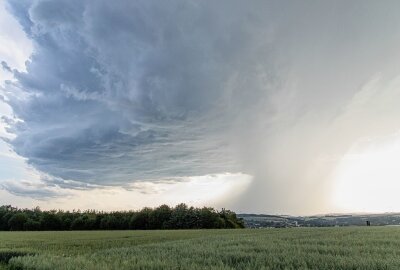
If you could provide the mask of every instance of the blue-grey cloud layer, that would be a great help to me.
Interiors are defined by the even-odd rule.
[[[253,9],[245,11],[240,3],[232,2],[219,4],[193,1],[173,1],[166,3],[155,1],[69,1],[10,1],[11,10],[34,43],[34,52],[28,63],[26,72],[15,72],[16,83],[8,88],[19,88],[26,94],[25,98],[9,95],[9,102],[16,116],[24,121],[10,127],[17,136],[10,142],[16,152],[27,159],[36,168],[53,176],[78,181],[108,184],[120,184],[128,181],[235,171],[240,170],[229,146],[230,140],[224,133],[243,106],[255,106],[265,90],[257,81],[260,76],[269,76],[270,67],[264,64],[270,53],[268,38],[271,34],[269,27],[258,22],[265,14]]]

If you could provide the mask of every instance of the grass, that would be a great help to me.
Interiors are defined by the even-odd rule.
[[[283,269],[384,269],[400,269],[400,228],[392,227],[349,227],[345,228],[308,228],[241,230],[146,231],[101,231],[79,232],[0,232],[0,258],[3,262],[0,269],[104,269]]]

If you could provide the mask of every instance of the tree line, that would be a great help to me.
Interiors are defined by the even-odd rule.
[[[122,211],[106,212],[93,210],[79,211],[70,211],[56,210],[44,211],[37,207],[33,209],[22,209],[8,205],[0,206],[0,230],[5,231],[74,230],[144,230],[167,229],[198,229],[229,228],[244,228],[244,224],[242,219],[237,217],[235,213],[229,210],[216,211],[215,209],[207,207],[199,208],[189,207],[185,204],[180,204],[172,208],[167,205],[162,205],[155,208],[144,208],[138,211]]]

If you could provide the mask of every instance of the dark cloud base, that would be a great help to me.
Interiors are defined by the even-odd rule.
[[[122,185],[131,181],[241,171],[231,145],[232,139],[229,134],[232,124],[250,108],[259,106],[266,89],[258,83],[260,78],[270,74],[269,67],[261,65],[269,54],[269,43],[263,39],[269,32],[257,21],[265,15],[255,9],[245,10],[239,2],[202,3],[187,1],[173,1],[162,4],[158,1],[69,1],[9,1],[9,7],[34,45],[34,51],[27,65],[27,72],[14,71],[16,82],[6,84],[9,91],[7,99],[17,119],[4,119],[8,124],[9,131],[17,136],[9,142],[16,153],[26,158],[30,164],[40,171],[57,178],[101,185]],[[241,88],[244,84],[248,89],[245,94]],[[2,63],[4,68],[11,70],[6,63]]]

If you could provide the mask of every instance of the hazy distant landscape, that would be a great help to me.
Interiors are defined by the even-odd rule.
[[[322,227],[345,226],[366,226],[368,220],[371,226],[386,226],[390,225],[395,226],[400,225],[400,213],[384,213],[382,214],[336,214],[312,216],[297,216],[279,215],[247,214],[239,214],[238,217],[243,219],[244,223],[247,228],[266,228],[271,227],[275,228],[294,227]]]

